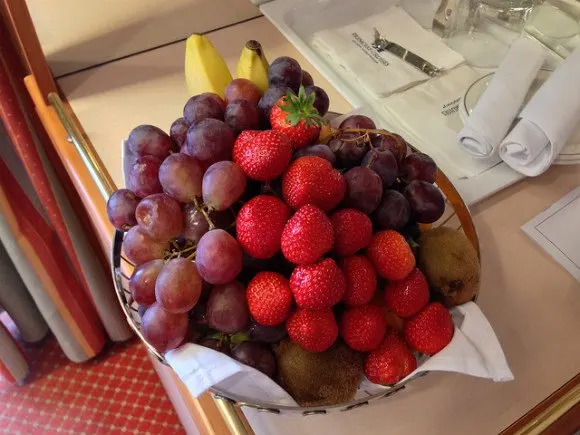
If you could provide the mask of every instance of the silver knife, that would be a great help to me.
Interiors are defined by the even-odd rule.
[[[378,52],[387,51],[400,58],[404,61],[415,67],[431,77],[437,77],[443,70],[437,67],[428,61],[398,44],[380,36],[380,32],[374,27],[374,40],[372,44],[373,48],[377,50]]]

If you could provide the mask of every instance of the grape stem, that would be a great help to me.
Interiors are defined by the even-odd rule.
[[[392,138],[397,140],[396,136],[392,133],[386,130],[382,129],[367,129],[351,128],[346,129],[339,129],[334,131],[331,135],[330,139],[331,139],[340,135],[343,133],[360,133],[361,136],[351,139],[341,139],[344,141],[357,141],[366,135],[365,140],[370,140],[369,134],[375,134],[384,136]],[[372,143],[371,144],[371,148],[373,148]]]
[[[209,216],[209,215],[203,206],[203,203],[201,206],[196,196],[192,199],[197,210],[201,212],[206,220],[209,226],[209,230],[212,230],[216,228],[216,226],[213,222]]]

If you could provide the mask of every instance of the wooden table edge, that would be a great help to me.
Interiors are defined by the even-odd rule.
[[[559,419],[572,411],[567,418],[572,418],[569,424],[575,424],[578,426],[569,428],[571,433],[580,426],[580,372],[574,377],[512,424],[500,433],[503,435],[527,435],[543,433]]]

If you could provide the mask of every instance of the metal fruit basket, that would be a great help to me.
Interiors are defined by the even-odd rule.
[[[323,407],[306,408],[295,406],[277,406],[270,403],[253,401],[216,388],[212,389],[213,397],[217,399],[216,404],[226,424],[234,434],[246,434],[252,432],[243,416],[235,408],[246,407],[275,414],[300,414],[305,416],[352,410],[392,395],[404,389],[407,384],[416,378],[412,378],[387,390],[338,405]],[[151,345],[146,341],[140,331],[140,314],[128,288],[128,281],[135,267],[123,256],[122,247],[124,233],[116,231],[114,235],[111,256],[112,271],[116,293],[122,309],[130,326],[152,355],[163,364],[167,364],[163,356]],[[116,188],[100,159],[70,116],[58,94],[52,92],[48,97],[69,136],[69,140],[75,147],[90,173],[93,180],[106,201]],[[472,218],[466,205],[453,185],[443,173],[440,171],[436,184],[445,195],[445,211],[441,219],[431,226],[446,226],[462,230],[474,247],[479,258],[480,254],[479,243]]]
[[[337,411],[347,411],[367,405],[372,401],[387,397],[404,389],[407,384],[415,379],[414,377],[387,390],[345,403],[332,406],[307,408],[296,406],[279,406],[265,402],[258,402],[215,388],[211,390],[217,397],[228,401],[236,406],[253,408],[263,411],[278,414],[300,414],[304,415],[325,414]],[[124,233],[117,231],[114,236],[114,240],[112,252],[112,266],[116,292],[122,308],[131,327],[153,355],[161,362],[166,364],[164,357],[150,345],[140,332],[140,317],[137,307],[128,288],[128,282],[134,267],[122,254],[122,245]],[[440,171],[436,184],[445,196],[445,211],[442,217],[430,226],[447,226],[457,229],[461,229],[473,245],[479,258],[480,252],[479,243],[472,218],[466,205],[453,185],[443,173]]]
[[[276,414],[285,414],[289,413],[307,415],[325,414],[338,411],[349,411],[390,396],[404,389],[413,378],[405,382],[397,385],[388,390],[342,404],[326,407],[307,408],[282,406],[273,406],[272,404],[255,402],[229,393],[216,388],[212,390],[219,411],[232,434],[247,434],[252,432],[242,413],[236,412],[236,408],[245,407]],[[68,134],[68,139],[74,146],[81,157],[91,176],[106,201],[116,188],[101,160],[68,113],[59,95],[55,93],[49,93],[48,98]],[[151,353],[163,364],[167,364],[163,356],[145,340],[140,331],[140,315],[128,289],[128,281],[135,267],[122,255],[122,245],[124,233],[116,231],[114,235],[111,256],[112,271],[116,293],[122,309],[130,326]],[[466,205],[453,185],[443,173],[440,171],[436,183],[445,196],[445,211],[442,218],[432,226],[447,226],[462,230],[474,247],[479,259],[480,255],[479,243],[472,218]]]

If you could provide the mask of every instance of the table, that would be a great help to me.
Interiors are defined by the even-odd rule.
[[[275,416],[247,411],[248,419],[256,433],[294,434],[343,433],[382,433],[388,430],[392,434],[429,433],[437,434],[496,433],[508,426],[576,375],[580,369],[580,285],[546,254],[534,245],[520,229],[523,224],[580,184],[580,171],[573,166],[553,168],[541,177],[525,180],[474,206],[472,210],[481,245],[483,273],[479,304],[496,331],[516,379],[512,382],[501,384],[454,374],[435,373],[414,382],[404,391],[375,405],[338,415],[301,417]],[[121,141],[137,124],[152,123],[166,129],[180,114],[187,97],[182,72],[184,44],[180,42],[62,78],[59,84],[85,131],[117,185],[123,185],[120,154]],[[232,68],[237,60],[243,40],[254,39],[261,41],[270,60],[282,54],[294,57],[314,76],[314,81],[329,92],[332,110],[342,112],[350,110],[348,103],[312,68],[265,18],[258,18],[248,22],[211,33],[209,37]]]

